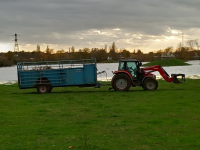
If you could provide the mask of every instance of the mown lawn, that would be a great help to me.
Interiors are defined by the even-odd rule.
[[[37,94],[35,89],[19,90],[17,84],[11,85],[0,85],[0,149],[5,150],[37,150],[65,149],[106,150],[138,150],[142,149],[163,150],[190,150],[200,149],[200,80],[192,80],[186,79],[185,83],[177,85],[160,80],[158,89],[155,91],[143,91],[142,87],[133,88],[128,92],[122,92],[108,91],[108,86],[101,87],[101,89],[70,87],[66,88],[57,88],[53,89],[52,93],[46,94]]]

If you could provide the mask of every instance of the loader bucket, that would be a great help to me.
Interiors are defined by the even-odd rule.
[[[179,83],[185,82],[185,74],[171,74],[172,80],[173,78],[173,83],[177,84],[181,84]],[[179,80],[177,77],[180,76],[182,77],[182,82],[180,81]]]

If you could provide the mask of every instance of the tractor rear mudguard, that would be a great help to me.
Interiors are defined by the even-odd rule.
[[[185,82],[185,74],[171,74],[171,76],[173,79],[173,83],[178,84],[184,82]],[[178,78],[176,77],[181,76],[182,78],[182,82],[178,80]]]

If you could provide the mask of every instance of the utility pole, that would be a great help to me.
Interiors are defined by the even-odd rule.
[[[16,53],[17,52],[19,52],[18,40],[17,36],[16,32],[15,35],[12,36],[15,36],[15,40],[13,41],[15,41],[14,50],[14,63],[16,60],[16,56],[17,58]]]
[[[15,41],[14,52],[19,52],[18,40],[17,36],[16,32],[15,35],[12,36],[15,36]]]

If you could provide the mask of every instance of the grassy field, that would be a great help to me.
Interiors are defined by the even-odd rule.
[[[12,85],[0,85],[0,149],[5,150],[48,150],[72,149],[77,150],[81,149],[90,150],[141,150],[145,149],[158,150],[199,150],[200,148],[200,85],[200,80],[193,80],[187,79],[185,83],[178,85],[159,80],[159,88],[155,91],[143,91],[141,87],[131,88],[130,92],[122,92],[108,91],[108,86],[101,87],[101,89],[70,87],[68,88],[57,88],[53,89],[52,93],[46,94],[37,94],[35,89],[19,90],[16,84]]]
[[[176,59],[167,59],[165,60],[159,60],[153,61],[149,63],[142,65],[145,66],[152,66],[156,65],[167,66],[181,66],[190,65],[186,63],[185,62],[184,60]]]

